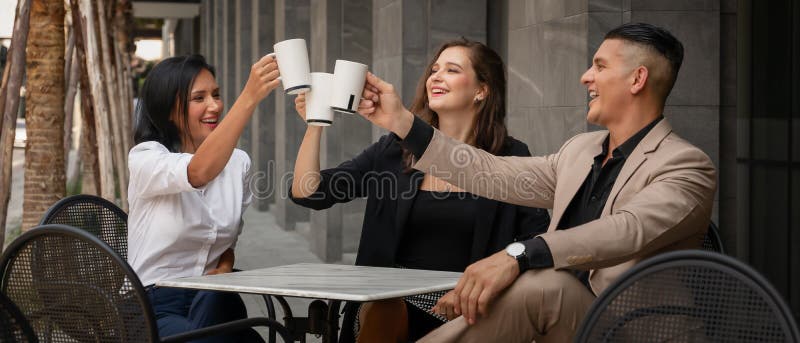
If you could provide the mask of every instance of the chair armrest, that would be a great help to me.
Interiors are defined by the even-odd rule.
[[[248,328],[258,326],[266,326],[275,329],[285,342],[293,342],[292,337],[287,328],[276,321],[261,317],[259,318],[248,318],[215,325],[187,332],[162,338],[161,342],[165,343],[184,342],[210,336],[238,331]]]

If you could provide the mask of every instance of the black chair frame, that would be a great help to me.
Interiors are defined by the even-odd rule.
[[[50,224],[33,228],[16,239],[6,250],[0,258],[0,292],[7,293],[9,267],[23,247],[34,238],[45,235],[64,235],[79,239],[89,244],[109,257],[123,270],[130,282],[136,300],[141,306],[142,313],[151,341],[168,343],[175,342],[183,342],[219,334],[229,333],[256,326],[265,326],[276,330],[285,342],[291,342],[291,336],[288,330],[276,321],[265,318],[249,318],[216,325],[184,333],[162,338],[159,337],[156,320],[148,298],[139,278],[123,258],[104,242],[95,236],[83,230],[71,226],[56,224]]]
[[[12,341],[16,341],[16,339],[20,337],[15,337],[14,330],[19,332],[27,342],[37,343],[38,339],[33,330],[22,313],[12,300],[10,299],[4,294],[0,292],[0,316],[6,316],[10,317],[5,319],[0,322],[1,323],[7,320],[11,320],[16,327],[0,326],[0,342],[5,335],[12,336]]]
[[[789,337],[789,342],[800,342],[800,331],[788,306],[774,287],[761,275],[751,267],[729,256],[714,252],[699,250],[684,250],[665,253],[643,261],[624,273],[607,288],[592,304],[579,328],[575,337],[575,342],[589,342],[591,331],[602,315],[604,309],[610,305],[619,295],[647,274],[682,265],[688,260],[701,266],[715,265],[718,269],[723,269],[731,273],[744,276],[739,279],[761,295],[782,320],[780,324],[783,330]],[[602,342],[606,342],[615,332],[631,320],[654,314],[683,315],[694,317],[698,317],[694,309],[684,306],[657,306],[637,309],[627,313],[614,323],[614,326],[604,333]]]

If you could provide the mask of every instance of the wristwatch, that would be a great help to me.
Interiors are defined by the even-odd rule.
[[[508,255],[512,257],[517,261],[519,266],[520,272],[525,272],[528,268],[528,259],[525,251],[527,246],[519,242],[513,242],[507,246],[505,250]]]

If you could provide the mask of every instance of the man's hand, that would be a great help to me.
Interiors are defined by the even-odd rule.
[[[485,316],[488,312],[488,307],[498,294],[511,285],[520,273],[518,262],[504,251],[500,251],[488,257],[478,261],[467,267],[453,292],[457,298],[455,304],[455,314],[464,316],[469,324],[475,324],[478,314]]]
[[[411,128],[415,116],[409,112],[403,105],[400,97],[396,94],[393,86],[377,77],[371,73],[368,73],[363,94],[363,99],[359,105],[358,112],[365,118],[374,124],[395,133],[402,139],[407,135]]]
[[[455,305],[458,299],[455,294],[455,290],[451,290],[439,299],[437,303],[430,311],[434,313],[443,316],[449,320],[454,319],[459,316],[455,313]]]

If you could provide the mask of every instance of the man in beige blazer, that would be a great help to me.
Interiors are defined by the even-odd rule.
[[[446,137],[405,109],[392,87],[370,73],[359,112],[370,121],[397,134],[418,160],[413,168],[430,173],[474,194],[519,205],[553,208],[552,220],[548,232],[527,241],[511,243],[508,248],[469,266],[455,289],[440,300],[434,310],[451,318],[459,316],[422,339],[427,342],[564,342],[571,339],[592,301],[622,273],[641,260],[665,251],[699,247],[709,222],[716,185],[715,168],[707,155],[675,134],[667,120],[662,117],[665,101],[674,83],[683,58],[683,46],[668,31],[648,24],[626,24],[609,32],[594,56],[592,65],[581,78],[591,97],[587,120],[609,130],[580,134],[567,141],[557,153],[542,157],[498,157]]]

